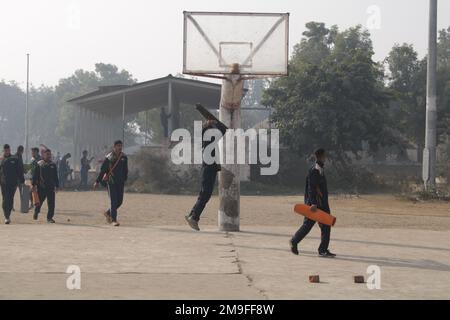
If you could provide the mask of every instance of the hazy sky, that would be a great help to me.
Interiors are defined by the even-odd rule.
[[[92,70],[96,62],[112,63],[131,72],[140,81],[182,72],[182,11],[246,11],[269,12],[290,12],[290,48],[301,39],[305,23],[312,20],[324,22],[328,25],[337,24],[341,29],[358,24],[370,26],[377,60],[383,59],[395,43],[412,42],[422,57],[426,53],[427,41],[428,0],[228,0],[224,1],[210,0],[167,0],[163,1],[137,0],[17,0],[11,1],[1,0],[0,5],[0,79],[18,81],[22,86],[26,79],[26,52],[31,53],[31,82],[35,85],[55,85],[60,78],[69,76],[78,68]],[[450,0],[439,0],[438,25],[439,29],[450,26]]]

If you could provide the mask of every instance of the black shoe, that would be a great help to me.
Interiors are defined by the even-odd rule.
[[[185,218],[186,221],[191,228],[197,231],[200,231],[200,229],[198,225],[198,221],[195,220],[192,216],[188,215],[186,215]]]
[[[292,242],[292,240],[290,240],[289,243],[290,244],[290,248],[291,252],[295,255],[298,255],[299,254],[298,247],[297,245]]]
[[[111,217],[110,213],[108,210],[103,213],[106,219],[106,222],[109,224],[111,224],[113,221]]]
[[[55,220],[51,219],[47,219],[47,223],[49,223],[54,224],[55,222]]]
[[[329,250],[325,250],[327,251],[319,252],[319,257],[329,258],[333,258],[336,257],[336,254],[331,253]]]
[[[33,220],[37,221],[38,219],[38,214],[34,213],[33,216]]]

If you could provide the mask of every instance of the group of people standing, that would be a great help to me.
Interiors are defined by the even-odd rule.
[[[25,182],[26,170],[29,174],[31,187],[32,201],[31,207],[34,207],[33,219],[38,220],[42,205],[46,201],[48,206],[47,219],[47,223],[55,223],[54,216],[55,212],[56,194],[60,186],[60,176],[56,162],[53,161],[52,151],[47,148],[40,152],[39,148],[31,148],[32,156],[30,166],[25,170],[23,159],[23,154],[24,148],[20,146],[16,154],[12,154],[10,145],[6,144],[3,147],[3,152],[0,158],[0,182],[2,197],[2,207],[5,219],[7,225],[11,223],[11,215],[14,205],[14,198],[18,188],[22,193]],[[123,146],[123,142],[119,140],[114,143],[113,151],[107,154],[101,168],[98,176],[94,184],[94,189],[100,184],[107,187],[111,202],[111,206],[104,214],[108,223],[114,226],[119,226],[117,219],[117,211],[123,202],[124,186],[128,176],[128,161],[126,155],[122,152]],[[81,161],[81,185],[87,185],[88,181],[88,173],[92,159],[87,158],[87,151],[84,151]]]
[[[38,148],[32,148],[32,156],[31,163],[29,168],[31,179],[32,192],[39,196],[40,202],[34,206],[34,211],[33,218],[37,221],[43,201],[47,201],[48,209],[47,220],[50,224],[56,222],[53,220],[55,205],[55,193],[59,187],[59,183],[56,164],[52,162],[51,149],[46,149],[40,157]],[[19,146],[16,153],[12,154],[10,146],[6,143],[3,147],[3,153],[0,159],[0,182],[2,197],[2,207],[5,219],[5,224],[11,224],[11,213],[14,207],[14,197],[17,190],[24,193],[25,175],[25,170],[23,160],[24,147]]]

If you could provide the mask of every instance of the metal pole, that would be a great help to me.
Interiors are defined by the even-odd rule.
[[[148,139],[149,127],[148,110],[146,110],[145,113],[145,140],[144,145],[147,146],[149,144]]]
[[[173,106],[173,90],[172,83],[171,79],[169,79],[168,84],[168,112],[170,115],[170,117],[168,123],[168,136],[170,137],[173,130],[175,130],[175,125],[174,121],[175,117],[175,114]],[[167,143],[167,140],[165,140],[165,143]]]
[[[122,143],[125,144],[125,118],[126,100],[126,95],[127,94],[123,93],[122,114]]]
[[[425,145],[423,156],[423,179],[426,191],[435,187],[436,171],[436,150],[437,132],[436,134],[437,118],[436,91],[437,56],[437,0],[430,0],[429,17],[429,28],[428,51],[427,74],[427,91],[426,114],[426,122]]]
[[[25,162],[28,162],[29,146],[29,54],[27,54],[27,71],[26,92],[26,101],[25,120]]]
[[[240,168],[236,161],[235,157],[233,163],[228,164],[224,161],[222,165],[222,169],[219,173],[219,207],[218,218],[219,230],[224,231],[239,231],[240,227]],[[230,129],[234,129],[241,128],[241,101],[244,81],[241,79],[239,74],[232,74],[227,79],[223,80],[222,87],[219,116],[220,120]],[[222,140],[222,153],[223,159],[226,159],[226,143],[227,134]],[[235,143],[234,155],[236,156],[236,145]]]

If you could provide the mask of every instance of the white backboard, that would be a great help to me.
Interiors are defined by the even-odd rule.
[[[288,75],[288,51],[289,13],[239,13],[217,12],[184,12],[184,47],[183,74],[206,75],[230,74],[234,63],[239,65],[239,73],[245,75],[275,76]]]

